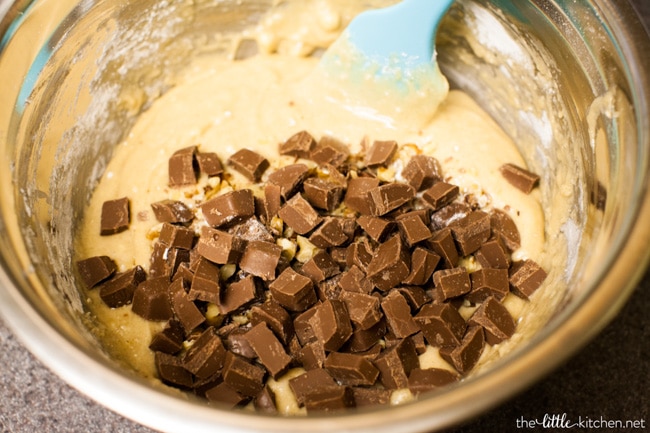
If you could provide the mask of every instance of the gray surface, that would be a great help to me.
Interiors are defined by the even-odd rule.
[[[562,367],[542,381],[503,405],[462,426],[453,429],[453,433],[465,433],[499,431],[517,431],[517,419],[543,419],[545,415],[567,414],[567,420],[576,421],[580,417],[595,420],[643,420],[648,432],[650,428],[649,408],[650,346],[650,270],[619,316],[592,342]],[[48,370],[25,349],[0,319],[0,433],[55,432],[150,432],[150,430],[125,419],[95,403],[68,386]],[[650,23],[650,0],[634,0],[646,18]],[[553,431],[539,427],[535,430]]]

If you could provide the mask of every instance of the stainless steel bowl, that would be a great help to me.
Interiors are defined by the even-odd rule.
[[[547,243],[562,252],[564,265],[553,270],[549,287],[538,298],[540,322],[525,330],[531,337],[515,340],[501,357],[461,383],[397,407],[340,414],[287,419],[219,408],[186,398],[145,381],[108,356],[87,325],[88,318],[71,269],[74,237],[82,209],[114,148],[141,112],[174,84],[176,76],[193,56],[226,49],[223,36],[256,22],[272,1],[229,1],[173,2],[158,0],[112,2],[65,0],[0,1],[0,206],[0,313],[33,353],[61,377],[96,401],[138,422],[163,431],[265,431],[371,431],[375,432],[430,431],[468,418],[504,400],[550,371],[593,337],[615,315],[646,268],[650,242],[650,42],[631,6],[613,1],[552,2],[546,1],[459,0],[441,26],[438,43],[440,65],[452,83],[473,95],[517,143],[530,166],[544,174],[541,189],[547,213]]]

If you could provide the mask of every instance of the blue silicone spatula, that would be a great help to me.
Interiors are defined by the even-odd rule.
[[[363,12],[353,19],[337,41],[324,53],[318,69],[323,79],[320,83],[328,89],[328,98],[350,111],[371,116],[387,124],[407,122],[415,126],[421,125],[430,119],[445,98],[449,89],[447,79],[440,73],[435,57],[435,37],[440,22],[454,0],[404,0],[390,7]]]
[[[398,67],[406,70],[436,61],[433,57],[435,48],[435,35],[441,20],[454,0],[404,0],[399,3],[385,8],[370,10],[360,14],[352,20],[346,30],[349,43],[370,60],[383,64],[390,63],[392,68]]]

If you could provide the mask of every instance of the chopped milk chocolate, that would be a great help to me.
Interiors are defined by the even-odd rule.
[[[115,263],[109,256],[95,256],[77,262],[77,269],[84,283],[85,287],[89,289],[94,287],[114,274],[117,268]]]
[[[266,281],[274,280],[276,276],[276,269],[278,265],[282,251],[280,247],[274,243],[263,241],[249,241],[246,245],[243,255],[239,261],[239,265],[241,269]]]
[[[340,204],[343,194],[344,189],[342,185],[326,180],[319,178],[313,177],[305,180],[303,184],[304,192],[304,197],[313,207],[328,211],[332,211]]]
[[[459,373],[464,374],[468,373],[477,363],[484,349],[484,334],[482,326],[469,326],[459,346],[445,346],[440,349],[440,353],[441,357],[451,364]]]
[[[309,158],[309,156],[316,144],[316,141],[310,133],[306,131],[300,131],[292,136],[279,146],[279,155],[289,155],[298,158]]]
[[[540,178],[538,175],[516,165],[511,163],[507,163],[500,167],[500,172],[505,179],[518,189],[527,194],[531,192],[539,182]]]
[[[147,275],[141,265],[116,275],[117,266],[109,256],[95,256],[76,262],[80,280],[87,289],[98,287],[103,302],[113,309],[130,304],[132,312],[150,321],[168,322],[150,343],[160,381],[229,407],[246,406],[262,412],[277,413],[276,405],[290,396],[274,394],[273,380],[281,381],[287,372],[305,372],[289,380],[289,391],[309,413],[389,403],[394,390],[408,390],[416,396],[460,380],[477,365],[486,344],[497,345],[514,335],[516,322],[502,303],[510,292],[528,300],[548,275],[532,260],[513,262],[512,255],[522,244],[515,222],[504,209],[487,210],[444,175],[437,159],[420,154],[404,161],[396,141],[373,141],[365,155],[351,155],[346,145],[331,136],[318,140],[303,130],[279,145],[279,153],[297,158],[293,163],[276,169],[260,154],[244,149],[231,155],[225,168],[218,154],[199,152],[196,146],[181,149],[170,158],[169,186],[178,187],[197,184],[195,196],[182,191],[185,202],[168,199],[151,204],[158,224],[149,233],[152,251]],[[102,234],[114,234],[129,227],[129,200],[125,198],[109,202],[102,220]],[[449,368],[422,368],[419,356],[434,346]],[[269,180],[262,185],[232,185],[233,169],[253,183]],[[467,321],[459,311],[460,306],[474,309]],[[396,179],[385,179],[393,171]]]
[[[514,263],[510,271],[510,287],[513,293],[527,300],[540,286],[547,276],[546,271],[542,268],[533,260],[524,260],[526,261]]]
[[[385,141],[374,141],[370,148],[368,150],[364,162],[369,167],[386,166],[390,163],[397,151],[398,145],[396,141],[392,140]]]
[[[102,207],[100,223],[100,235],[104,236],[116,234],[124,231],[128,229],[130,222],[130,203],[127,197],[107,201],[103,203]]]
[[[222,163],[219,157],[216,153],[210,152],[197,152],[195,156],[197,161],[200,172],[205,174],[209,177],[221,176],[224,172]]]
[[[180,201],[167,199],[160,201],[151,204],[151,207],[157,220],[162,223],[179,223],[183,224],[191,222],[194,218],[194,214],[187,205]]]
[[[439,163],[434,157],[423,155],[417,155],[410,159],[410,160],[402,172],[402,176],[406,179],[407,183],[418,191],[421,191],[431,187],[435,181],[440,179],[441,168]]]
[[[321,223],[322,219],[309,203],[299,194],[297,194],[285,203],[285,204],[278,212],[278,214],[283,220],[285,224],[291,228],[297,233],[303,235],[308,233]]]
[[[121,273],[115,275],[100,286],[99,290],[100,296],[105,304],[112,308],[117,308],[129,304],[133,301],[136,289],[140,284],[144,282],[146,278],[146,274],[140,265],[135,267],[125,272]]]
[[[309,173],[309,168],[304,164],[297,164],[289,165],[278,169],[268,176],[268,182],[279,186],[281,195],[285,200],[290,198],[302,184]]]
[[[231,156],[228,160],[228,164],[251,181],[256,183],[260,181],[262,176],[269,166],[268,160],[261,155],[248,149],[241,149]]]
[[[168,162],[168,182],[170,187],[182,187],[196,184],[198,179],[198,164],[196,160],[197,146],[190,146],[176,151],[170,158]]]
[[[215,197],[203,203],[200,207],[207,223],[211,226],[217,228],[240,223],[251,217],[255,214],[255,204],[252,191],[248,189],[243,189],[226,193]]]
[[[313,284],[311,279],[298,273],[291,268],[286,268],[269,286],[269,288],[272,298],[281,305],[291,311],[303,311],[316,303],[317,299]]]
[[[506,308],[495,297],[490,297],[484,301],[472,315],[468,321],[468,325],[478,325],[483,327],[485,336],[485,340],[488,344],[493,345],[497,344],[509,338],[514,334],[516,326],[512,317]]]
[[[169,293],[170,282],[168,277],[158,277],[145,280],[138,285],[133,294],[133,300],[132,311],[136,314],[150,321],[165,321],[171,319],[174,314],[171,305]]]
[[[367,193],[370,199],[370,205],[371,211],[374,216],[382,216],[394,210],[413,199],[415,195],[416,190],[408,185],[397,183],[388,183],[390,184],[381,185],[371,189]]]

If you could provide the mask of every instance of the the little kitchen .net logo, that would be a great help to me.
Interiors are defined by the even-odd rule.
[[[601,429],[628,431],[634,429],[645,431],[647,426],[645,419],[625,420],[620,420],[607,419],[603,417],[595,418],[578,416],[577,418],[569,418],[567,414],[545,414],[542,418],[528,419],[522,416],[516,419],[516,428],[524,430],[527,429],[550,429],[554,430],[570,429],[587,430],[592,429],[596,430]]]

